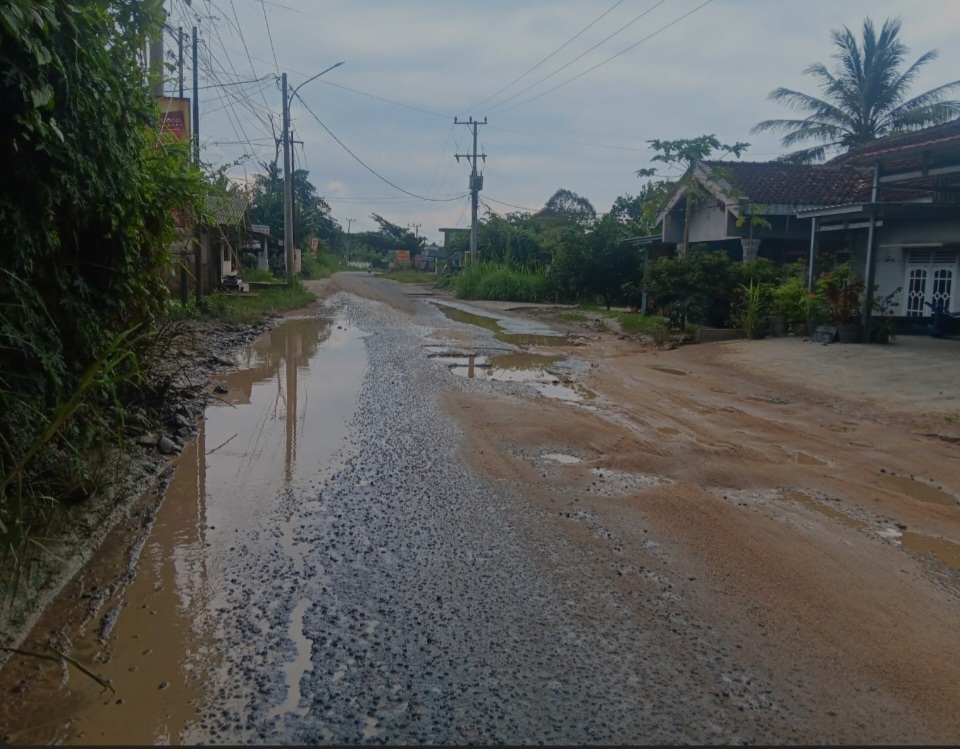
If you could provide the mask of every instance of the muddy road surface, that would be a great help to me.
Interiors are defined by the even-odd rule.
[[[343,274],[317,285],[326,295],[317,307],[287,320],[238,354],[236,370],[220,375],[198,438],[182,454],[156,494],[143,498],[41,620],[22,648],[39,653],[47,642],[73,661],[11,658],[0,673],[2,734],[7,742],[118,743],[955,743],[960,733],[960,468],[960,394],[913,387],[908,370],[894,399],[875,380],[915,365],[916,356],[887,358],[855,385],[853,374],[878,347],[863,347],[859,361],[841,349],[793,341],[757,341],[657,350],[611,334],[564,326],[552,310],[503,310],[504,305],[468,305],[362,274]],[[74,664],[110,682],[108,691]]]

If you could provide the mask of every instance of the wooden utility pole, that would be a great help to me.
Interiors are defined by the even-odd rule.
[[[471,220],[470,259],[471,265],[475,264],[477,251],[478,215],[479,192],[483,187],[483,175],[477,173],[477,162],[478,156],[485,161],[487,154],[477,154],[477,130],[479,125],[488,123],[486,116],[482,122],[475,120],[471,117],[465,122],[460,122],[455,116],[455,124],[466,125],[472,129],[473,141],[472,154],[454,154],[457,161],[462,157],[469,159],[472,166],[469,184],[471,195]]]

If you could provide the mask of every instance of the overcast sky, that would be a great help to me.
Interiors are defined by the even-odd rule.
[[[195,0],[167,0],[171,26],[198,24],[200,36],[201,136],[204,160],[230,167],[232,177],[247,179],[276,154],[274,135],[280,131],[281,94],[275,76],[286,71],[292,88],[341,60],[345,64],[304,85],[292,107],[297,166],[305,169],[343,228],[356,232],[375,228],[371,212],[400,225],[419,225],[419,235],[440,243],[439,227],[469,227],[468,163],[453,156],[471,151],[470,127],[454,124],[454,118],[488,120],[479,130],[480,150],[485,153],[483,203],[498,212],[540,208],[558,188],[567,188],[585,197],[603,214],[619,195],[636,194],[641,184],[633,172],[651,165],[647,140],[689,138],[712,132],[723,142],[751,142],[743,160],[767,161],[783,153],[776,137],[748,132],[760,120],[790,115],[766,97],[778,85],[820,95],[802,70],[812,62],[831,63],[830,31],[845,25],[858,32],[867,14],[880,26],[887,17],[901,16],[910,61],[935,48],[940,57],[926,66],[914,90],[919,92],[960,77],[960,0],[662,0]]]

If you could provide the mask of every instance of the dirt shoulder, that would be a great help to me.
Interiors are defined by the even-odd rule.
[[[644,348],[614,335],[601,335],[572,352],[590,364],[582,384],[597,395],[584,408],[540,398],[531,402],[510,397],[445,396],[448,408],[464,424],[470,461],[494,478],[514,484],[551,530],[584,550],[583,562],[607,577],[640,629],[651,625],[651,601],[668,594],[685,614],[715,633],[722,647],[736,650],[746,671],[767,680],[773,693],[810,712],[809,732],[798,741],[950,742],[960,733],[960,646],[953,637],[960,611],[960,486],[958,481],[960,385],[952,376],[960,343],[905,338],[890,346],[825,346],[789,339],[705,344],[668,351]],[[568,455],[580,463],[550,463],[549,454]],[[729,684],[716,684],[720,693],[737,696]]]

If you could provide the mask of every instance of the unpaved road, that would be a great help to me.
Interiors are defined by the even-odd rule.
[[[76,578],[26,643],[48,638],[117,687],[112,695],[70,667],[16,657],[0,673],[2,735],[13,742],[583,743],[955,743],[960,735],[960,468],[960,391],[954,374],[960,342],[882,347],[823,347],[792,340],[736,342],[660,351],[614,335],[570,328],[573,338],[546,338],[542,325],[561,326],[553,312],[478,305],[488,318],[434,305],[425,293],[357,273],[317,284],[327,296],[315,319],[293,320],[244,354],[221,402],[212,404],[198,442],[186,451],[158,509],[146,498],[149,531],[130,563],[126,529]]]

